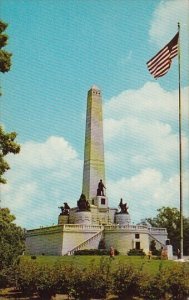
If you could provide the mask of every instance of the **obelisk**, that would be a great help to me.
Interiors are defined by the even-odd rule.
[[[93,85],[91,89],[88,91],[87,102],[86,122],[85,141],[84,158],[83,179],[83,183],[82,192],[86,197],[91,204],[93,199],[97,194],[97,190],[99,181],[101,178],[105,186],[105,177],[104,154],[103,127],[102,101],[101,92],[97,86]]]

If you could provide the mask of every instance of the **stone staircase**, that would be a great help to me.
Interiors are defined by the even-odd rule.
[[[153,234],[149,233],[149,237],[150,237],[154,240],[156,240],[154,241],[160,245],[160,247],[164,247],[166,245],[163,243],[154,236]]]
[[[65,255],[73,255],[75,251],[86,249],[90,249],[94,248],[94,243],[98,244],[100,241],[103,235],[104,228],[103,228],[98,232],[96,233],[92,236],[78,245],[76,246],[72,249],[68,251]],[[91,244],[91,248],[90,246]]]

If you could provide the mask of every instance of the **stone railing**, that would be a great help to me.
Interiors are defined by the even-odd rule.
[[[143,225],[129,225],[131,224],[125,225],[120,225],[116,224],[114,225],[105,225],[105,230],[109,231],[114,230],[121,230],[138,231],[145,231],[154,234],[167,234],[167,232],[166,228],[160,228],[150,227]]]
[[[103,230],[103,228],[98,232],[94,234],[94,235],[83,242],[76,246],[72,249],[68,251],[65,255],[73,255],[75,251],[81,250],[89,244],[95,239],[100,238],[98,237],[102,236],[104,228]]]
[[[76,224],[66,224],[64,225],[63,226],[63,230],[66,231],[81,231],[85,230],[92,231],[97,231],[102,230],[104,229],[103,225],[92,225]]]
[[[41,226],[40,228],[32,229],[27,230],[26,234],[26,238],[28,236],[42,234],[47,234],[52,233],[59,232],[63,231],[63,225],[54,225],[52,226],[43,227]]]
[[[140,231],[146,230],[146,231],[148,230],[147,226],[139,225],[105,225],[105,230],[120,230],[118,229],[125,230]]]
[[[154,237],[154,235],[150,233],[149,232],[149,236],[154,240],[155,240],[155,242],[159,244],[161,248],[163,246],[164,248],[165,245],[166,244],[161,241],[156,237]]]
[[[165,228],[160,228],[152,227],[148,227],[148,231],[151,233],[158,234],[164,234],[162,233],[167,234],[167,229]]]

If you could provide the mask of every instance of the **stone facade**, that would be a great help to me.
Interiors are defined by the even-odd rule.
[[[103,128],[102,103],[101,92],[98,87],[94,86],[88,91],[87,104],[86,122],[85,141],[84,159],[83,178],[83,183],[82,192],[92,204],[92,198],[96,196],[97,192],[98,183],[101,178],[105,184],[105,177],[104,154]]]
[[[108,249],[112,246],[120,252],[120,254],[126,255],[130,249],[143,249],[147,253],[148,253],[151,240],[155,239],[157,249],[165,246],[165,242],[167,239],[167,230],[162,228],[158,230],[163,242],[157,240],[153,233],[157,233],[158,228],[154,228],[154,231],[146,226],[142,225],[128,225],[122,226],[114,224],[115,225],[96,225],[68,224],[66,225],[61,225],[31,230],[27,230],[26,241],[26,253],[36,255],[70,255],[75,253],[73,251],[85,249],[97,249],[102,238],[105,242],[106,248]]]

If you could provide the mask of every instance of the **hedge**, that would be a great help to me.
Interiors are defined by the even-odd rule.
[[[146,255],[144,251],[142,250],[144,249],[130,249],[127,254],[130,256],[145,256]]]
[[[110,255],[110,251],[106,249],[86,249],[82,250],[78,250],[74,252],[74,255],[99,255],[101,256],[106,255]],[[114,249],[115,255],[119,255],[119,251],[115,249],[115,251]]]
[[[162,263],[160,263],[158,272],[154,275],[149,275],[140,268],[140,269],[132,265],[119,265],[115,271],[111,269],[112,260],[102,256],[99,266],[94,265],[94,261],[89,267],[82,269],[72,265],[67,266],[59,264],[49,265],[41,265],[35,260],[22,262],[13,270],[14,276],[14,286],[22,292],[30,296],[34,294],[38,295],[42,299],[47,300],[56,294],[64,294],[78,300],[87,300],[93,297],[97,299],[106,297],[109,293],[119,297],[117,299],[126,299],[126,297],[141,297],[146,300],[151,300],[168,299],[167,296],[171,299],[184,300],[189,294],[189,265],[186,263],[180,264],[174,263],[171,267],[167,268],[162,267]]]

